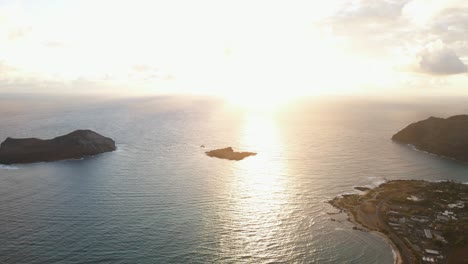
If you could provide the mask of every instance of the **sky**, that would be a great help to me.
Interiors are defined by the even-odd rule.
[[[255,101],[266,98],[270,101],[279,101],[298,96],[330,94],[385,94],[468,95],[468,0],[379,0],[357,1],[329,0],[325,1],[295,0],[278,1],[274,0],[200,0],[194,1],[170,0],[133,0],[129,1],[85,0],[54,1],[50,0],[0,0],[0,93],[58,93],[165,94],[200,94],[225,96],[234,100]]]

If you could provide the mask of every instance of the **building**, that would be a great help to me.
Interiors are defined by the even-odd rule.
[[[450,220],[449,219],[447,216],[440,215],[437,215],[437,220],[444,221],[446,222]]]
[[[424,229],[424,231],[426,238],[430,239],[434,238],[433,237],[430,230],[426,229]]]
[[[416,221],[421,223],[425,223],[429,221],[429,218],[424,216],[413,216],[412,215],[411,220]]]
[[[439,251],[429,249],[425,249],[425,252],[429,254],[435,255],[439,255],[440,254]]]
[[[435,262],[435,258],[431,257],[423,257],[423,259],[422,257],[423,261],[427,262],[431,262],[431,263]]]

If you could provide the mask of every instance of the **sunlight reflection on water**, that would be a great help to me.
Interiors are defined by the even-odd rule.
[[[331,221],[329,213],[337,211],[325,202],[340,194],[352,192],[355,186],[373,185],[384,179],[450,179],[466,182],[467,165],[418,152],[391,142],[390,135],[408,123],[431,115],[445,116],[468,111],[466,103],[456,104],[401,105],[350,101],[306,101],[282,114],[256,113],[226,110],[224,105],[216,101],[158,97],[158,98],[83,104],[75,99],[55,104],[33,107],[27,99],[12,113],[1,115],[0,141],[8,136],[49,138],[81,128],[89,128],[111,137],[118,143],[119,151],[80,160],[22,165],[0,168],[0,263],[105,262],[126,263],[393,263],[390,247],[380,238],[367,233],[354,230],[349,222]],[[206,157],[205,150],[228,146],[243,151],[253,151],[259,154],[240,161],[231,161]],[[8,99],[0,100],[0,112]]]
[[[224,238],[229,241],[224,241],[225,250],[232,253],[228,254],[233,256],[232,251],[250,256],[256,256],[274,259],[281,247],[277,240],[281,238],[281,243],[291,243],[294,239],[292,234],[285,234],[286,230],[282,225],[284,218],[293,209],[289,206],[290,198],[286,190],[288,183],[288,178],[282,176],[287,175],[287,164],[280,158],[283,151],[283,142],[277,124],[272,116],[261,114],[246,115],[241,136],[241,150],[259,152],[256,156],[250,157],[236,164],[233,170],[233,176],[236,180],[231,185],[231,200],[232,206],[229,215],[232,233]]]

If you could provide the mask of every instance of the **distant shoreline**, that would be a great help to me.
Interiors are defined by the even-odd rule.
[[[468,144],[468,138],[466,134],[468,130],[468,115],[457,115],[446,118],[430,117],[424,120],[413,123],[409,125],[392,136],[392,140],[399,143],[407,144],[416,149],[440,156],[449,158],[460,161],[465,163],[468,162],[468,152],[465,146]]]

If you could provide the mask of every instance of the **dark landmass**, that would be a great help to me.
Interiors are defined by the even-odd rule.
[[[366,191],[370,190],[370,188],[366,187],[354,187],[354,189],[365,192]]]
[[[115,142],[111,139],[103,136],[90,130],[78,130],[69,134],[48,140],[43,140],[35,138],[25,138],[21,139],[7,138],[0,146],[0,163],[5,164],[43,162],[47,162],[68,159],[77,159],[92,155],[113,151],[116,149]]]
[[[468,263],[468,185],[451,182],[435,182],[398,180],[386,182],[378,187],[369,190],[363,195],[355,194],[334,198],[330,203],[348,214],[350,221],[369,230],[379,232],[387,238],[397,252],[399,263]]]
[[[406,144],[410,144],[421,150],[447,157],[456,159],[461,161],[468,162],[468,115],[457,115],[446,119],[433,117],[411,124],[397,133],[392,138],[392,140]]]
[[[238,161],[243,159],[249,156],[255,155],[258,153],[250,152],[238,152],[234,151],[232,147],[228,147],[226,148],[213,150],[205,152],[207,156],[214,157],[224,159],[232,160],[236,160]]]

